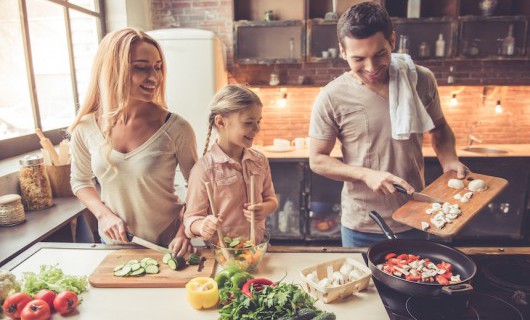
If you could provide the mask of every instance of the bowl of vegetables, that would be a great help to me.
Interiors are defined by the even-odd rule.
[[[266,253],[269,242],[269,233],[265,230],[256,230],[256,241],[252,242],[250,238],[250,231],[248,227],[239,226],[241,227],[234,227],[222,228],[223,239],[218,239],[217,236],[213,240],[208,243],[214,254],[216,261],[224,268],[236,267],[243,270],[252,272],[256,270]]]

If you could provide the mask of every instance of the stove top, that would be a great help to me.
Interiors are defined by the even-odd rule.
[[[417,298],[411,297],[394,290],[374,279],[375,284],[391,320],[473,320],[477,319],[500,320],[530,320],[530,255],[514,255],[496,256],[476,255],[470,257],[477,263],[478,271],[472,282],[475,291],[469,295],[453,297],[449,296],[439,297]]]

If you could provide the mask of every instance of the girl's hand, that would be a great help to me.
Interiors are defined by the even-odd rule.
[[[127,243],[128,241],[126,235],[127,228],[124,221],[116,215],[109,210],[107,213],[100,215],[98,219],[98,223],[102,232],[103,232],[104,236],[111,240]]]
[[[203,219],[198,222],[199,223],[199,230],[200,234],[199,234],[203,239],[204,240],[208,240],[212,238],[213,236],[217,231],[218,226],[220,226],[222,221],[212,215],[208,215]]]
[[[261,221],[266,219],[268,215],[268,214],[264,209],[264,203],[258,203],[251,205],[247,202],[244,206],[244,210],[243,211],[245,216],[250,223],[251,221],[251,212],[254,211],[254,217],[256,221]]]
[[[186,253],[191,252],[189,253],[194,252],[194,250],[191,244],[190,239],[185,236],[186,235],[181,235],[177,234],[173,240],[171,242],[168,247],[168,249],[172,251],[172,255],[175,257],[176,256],[184,256]]]

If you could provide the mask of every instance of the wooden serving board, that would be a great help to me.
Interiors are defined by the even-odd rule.
[[[200,256],[208,259],[204,263],[204,267],[200,273],[197,265],[191,265],[181,270],[173,270],[169,268],[167,264],[162,263],[162,258],[164,254],[150,249],[122,249],[109,254],[104,259],[88,277],[88,281],[92,287],[109,288],[180,288],[185,287],[186,283],[193,278],[198,277],[213,277],[216,262],[212,251],[205,249],[199,252]],[[140,276],[118,277],[114,275],[114,268],[131,260],[140,260],[147,257],[155,259],[159,264],[159,274],[147,274]]]
[[[441,237],[446,237],[453,236],[500,193],[508,184],[506,180],[501,178],[474,173],[470,173],[463,181],[466,188],[459,190],[448,187],[448,183],[449,179],[456,178],[456,172],[450,171],[441,176],[420,192],[452,204],[458,204],[462,212],[460,216],[440,229],[434,226],[430,221],[433,216],[425,213],[426,209],[431,208],[430,203],[416,201],[411,199],[405,204],[393,213],[392,218],[396,221],[420,230],[422,221],[429,223],[431,227],[425,231]],[[468,183],[475,179],[480,179],[484,180],[488,188],[484,191],[478,192],[474,192],[469,202],[465,203],[453,198],[457,194],[462,195],[469,191],[467,188]]]

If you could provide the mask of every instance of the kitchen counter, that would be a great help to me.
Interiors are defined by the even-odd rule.
[[[530,144],[502,144],[498,145],[492,144],[478,144],[471,147],[492,148],[506,151],[506,153],[497,153],[493,154],[479,153],[462,150],[466,146],[461,146],[457,147],[457,155],[460,157],[483,157],[487,158],[510,157],[530,157]],[[304,160],[309,157],[308,148],[294,150],[289,152],[271,152],[258,147],[257,149],[273,161],[277,159],[290,160],[296,161],[297,160]],[[423,153],[425,158],[431,158],[436,156],[433,148],[429,146],[430,147],[423,147]],[[336,146],[331,152],[331,156],[337,158],[341,158],[342,154],[338,142]]]
[[[19,225],[8,227],[0,227],[0,261],[0,266],[28,248],[52,234],[75,219],[85,210],[85,206],[75,197],[67,197],[65,198],[53,198],[54,205],[47,209],[35,211],[28,211],[25,213],[26,221]]]
[[[78,307],[76,313],[67,317],[67,319],[190,319],[198,320],[207,319],[218,319],[218,313],[216,309],[197,311],[188,304],[184,288],[94,288],[90,287],[88,292],[82,294],[83,303]],[[113,246],[82,244],[40,243],[25,252],[1,268],[9,269],[20,279],[22,272],[37,271],[41,264],[58,264],[65,274],[84,275],[89,275],[104,258],[108,254],[117,249],[131,246]],[[288,282],[303,283],[299,272],[304,268],[324,261],[336,259],[347,256],[352,257],[352,249],[324,252],[320,249],[316,250],[307,250],[303,247],[297,248],[271,247],[255,276],[279,280],[287,273],[283,281]],[[336,303],[326,304],[319,301],[316,304],[320,309],[335,313],[338,319],[350,319],[353,312],[368,320],[388,319],[387,313],[372,282],[367,289],[354,295],[350,298]],[[361,254],[357,253],[353,258],[363,262]],[[60,315],[54,314],[53,319],[64,319]]]
[[[81,295],[83,302],[74,314],[68,316],[67,319],[215,319],[219,316],[216,309],[196,311],[186,302],[185,289],[179,288],[91,288]],[[130,246],[116,246],[88,244],[48,243],[37,243],[1,268],[13,271],[19,279],[23,271],[37,271],[41,264],[59,264],[66,274],[89,275],[108,253],[121,248],[130,248]],[[256,275],[280,280],[287,271],[287,275],[284,281],[302,283],[299,273],[302,268],[320,262],[358,253],[356,258],[360,258],[359,253],[365,252],[367,248],[315,247],[270,247],[261,269]],[[362,315],[362,319],[389,319],[374,285],[371,283],[368,289],[340,302],[328,304],[317,302],[317,306],[324,310],[334,312],[338,319],[351,319],[352,314]],[[458,248],[468,254],[530,254],[530,247],[500,248],[473,248]],[[56,313],[53,319],[66,319]]]

